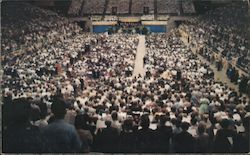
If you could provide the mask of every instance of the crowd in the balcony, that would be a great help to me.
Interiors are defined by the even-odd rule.
[[[184,24],[179,28],[191,35],[191,39],[195,43],[201,45],[206,45],[203,49],[202,53],[208,57],[212,57],[214,51],[220,54],[228,60],[232,60],[233,58],[237,58],[237,63],[241,66],[246,70],[250,69],[249,68],[250,57],[249,42],[247,39],[247,35],[245,31],[247,27],[246,21],[248,17],[247,10],[246,6],[241,6],[241,7],[236,4],[232,4],[231,6],[221,7],[210,11],[205,15],[198,17],[193,18],[185,24]]]

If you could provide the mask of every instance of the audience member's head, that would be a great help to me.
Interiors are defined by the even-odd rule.
[[[82,129],[84,125],[85,120],[84,119],[83,115],[78,115],[75,117],[75,121],[74,124],[77,130],[78,129]]]
[[[52,104],[51,107],[52,112],[54,115],[56,119],[64,119],[64,117],[66,113],[66,105],[64,100],[60,99],[55,99]]]
[[[19,98],[21,99],[17,99],[13,100],[11,112],[12,114],[12,119],[13,125],[19,125],[28,123],[28,122],[30,119],[31,106],[29,102],[25,99],[23,98]]]
[[[149,127],[150,123],[150,121],[148,115],[142,115],[140,120],[140,124],[143,129],[145,129]]]
[[[110,128],[112,123],[110,120],[106,120],[105,123],[105,125],[108,127],[106,128]]]
[[[113,111],[111,114],[112,120],[114,121],[118,120],[118,115],[116,111]]]
[[[224,129],[228,129],[230,125],[230,121],[227,119],[223,119],[222,121],[221,119],[220,126]]]
[[[167,121],[167,116],[165,115],[161,115],[160,118],[160,124],[159,122],[160,126],[165,126],[165,125]]]
[[[203,134],[205,132],[206,128],[206,124],[204,122],[200,122],[198,126],[198,132],[199,134]]]
[[[123,123],[123,125],[122,126],[124,131],[131,131],[133,128],[133,120],[131,119],[126,119]]]
[[[187,122],[182,122],[181,124],[181,128],[183,131],[187,131],[189,128],[190,124]]]

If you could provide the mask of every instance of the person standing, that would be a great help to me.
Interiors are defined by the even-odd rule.
[[[202,123],[199,123],[198,128],[198,133],[196,137],[195,136],[196,142],[196,152],[199,153],[204,153],[208,152],[209,146],[208,148],[209,144],[209,136],[206,132],[205,129],[206,131],[206,124],[204,122],[200,122]]]
[[[10,113],[10,117],[9,121],[7,125],[3,124],[3,150],[1,150],[5,153],[41,153],[43,152],[45,147],[44,145],[44,141],[41,135],[41,133],[38,127],[31,124],[30,119],[31,106],[27,99],[21,98],[20,99],[16,99],[13,101],[9,103],[7,103],[9,107],[5,106],[3,110],[4,117],[6,120],[7,113]]]
[[[223,119],[220,123],[222,129],[218,130],[214,141],[214,147],[213,151],[216,153],[234,153],[239,152],[241,143],[239,140],[240,140],[240,136],[234,131],[234,127],[233,122],[227,119]]]
[[[85,153],[89,153],[90,152],[90,148],[93,142],[93,137],[90,131],[90,130],[85,129],[85,125],[87,121],[85,116],[83,115],[77,115],[75,121],[74,125],[75,125],[77,132],[79,135],[82,143],[81,152]]]
[[[155,131],[155,141],[156,139],[155,147],[155,151],[159,153],[167,153],[169,152],[170,144],[170,140],[172,136],[172,128],[171,126],[167,126],[165,125],[167,121],[170,121],[170,118],[167,118],[167,116],[163,115],[161,117],[160,115],[160,120],[159,125]]]
[[[84,88],[84,79],[82,78],[80,78],[80,85],[82,91]]]
[[[175,136],[175,141],[174,148],[176,153],[193,153],[195,148],[195,144],[194,146],[195,141],[194,137],[189,133],[187,131],[189,127],[189,123],[185,122],[184,121],[181,125],[182,130],[183,131]]]
[[[153,130],[149,128],[150,122],[148,115],[142,115],[140,122],[140,124],[142,128],[138,130],[137,135],[137,148],[136,146],[137,151],[142,153],[146,152],[144,153],[149,153],[153,152],[153,144],[154,134]]]
[[[118,152],[119,142],[119,133],[117,129],[117,128],[112,127],[111,125],[111,121],[110,120],[106,120],[108,121],[105,121],[106,128],[104,128],[101,130],[100,131],[100,136],[99,134],[100,141],[101,147],[100,145],[101,151],[101,152],[106,153],[114,153]]]
[[[51,106],[51,110],[54,115],[55,120],[50,124],[43,129],[43,136],[45,137],[46,143],[46,148],[45,152],[50,153],[75,153],[80,151],[81,147],[81,141],[74,126],[69,124],[70,123],[65,122],[64,118],[66,113],[66,103],[61,99],[55,98]]]

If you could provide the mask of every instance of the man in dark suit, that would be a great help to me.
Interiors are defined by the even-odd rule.
[[[176,78],[177,80],[181,80],[182,74],[181,70],[179,69],[178,68]]]
[[[222,129],[218,130],[215,138],[214,145],[214,149],[213,151],[217,153],[232,153],[241,152],[241,139],[240,135],[238,135],[236,131],[233,130],[234,126],[230,120],[224,119],[220,122]]]
[[[119,133],[117,129],[112,127],[111,126],[111,121],[105,121],[105,123],[107,127],[103,129],[102,130],[99,137],[100,137],[101,151],[101,152],[106,153],[113,153],[118,152],[119,137]]]
[[[129,119],[125,120],[122,127],[124,129],[121,131],[120,138],[120,152],[123,153],[131,153],[135,152],[135,143],[136,145],[135,132],[133,130],[133,121],[132,119]]]
[[[156,130],[155,131],[155,152],[160,153],[168,153],[169,151],[170,139],[172,136],[172,128],[171,126],[167,126],[165,125],[167,120],[169,119],[164,115],[163,115],[161,116],[160,117],[160,123]]]
[[[84,79],[82,78],[80,78],[80,85],[82,91],[84,88]]]
[[[75,153],[80,151],[81,147],[81,141],[77,132],[74,126],[66,122],[64,119],[66,112],[66,102],[62,99],[59,97],[55,97],[51,106],[51,110],[54,115],[55,120],[43,129],[43,135],[46,139],[46,148],[45,152],[48,153]]]
[[[137,151],[140,152],[145,153],[149,153],[153,152],[153,145],[154,141],[153,143],[154,138],[153,134],[153,130],[149,128],[150,122],[148,115],[142,115],[141,117],[140,124],[142,128],[139,131],[138,129],[137,136]]]
[[[185,122],[184,122],[181,124],[182,132],[176,135],[175,138],[175,142],[174,146],[175,152],[180,153],[190,153],[194,152],[194,149],[195,145],[194,147],[195,140],[193,136],[189,133],[187,131],[189,127],[189,123]]]
[[[30,123],[30,118],[31,106],[27,99],[21,98],[20,99],[16,99],[13,101],[7,104],[8,107],[6,107],[6,102],[5,102],[3,110],[3,114],[4,118],[8,117],[8,121],[6,125],[4,121],[3,128],[3,152],[6,153],[40,153],[44,151],[45,146],[44,144],[45,142],[38,127],[35,126]]]

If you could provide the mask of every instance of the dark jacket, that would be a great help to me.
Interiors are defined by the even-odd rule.
[[[169,126],[160,126],[162,127],[158,127],[155,131],[155,140],[154,138],[155,144],[155,152],[160,153],[168,153],[169,151],[170,139],[172,136],[172,128]]]
[[[137,143],[136,149],[137,147],[137,152],[148,153],[154,152],[153,144],[154,140],[154,134],[152,129],[146,128],[144,129],[142,129],[138,130],[137,135],[137,141],[136,145]]]
[[[195,138],[196,142],[196,149],[195,149],[197,153],[207,153],[209,150],[209,135],[206,133],[204,133],[199,135]]]
[[[219,153],[232,153],[241,152],[241,145],[240,136],[234,131],[226,129],[220,129],[219,131],[218,129],[216,136],[215,135],[214,148],[214,152]],[[232,143],[230,142],[232,139]]]
[[[29,124],[30,125],[20,126],[10,126],[6,129],[3,130],[3,152],[6,153],[39,153],[44,151],[44,140],[42,139],[41,132],[40,132],[38,127],[34,126]]]
[[[174,146],[175,152],[180,153],[190,153],[194,152],[194,148],[195,140],[191,134],[186,131],[182,131],[182,132],[176,135],[175,138],[175,142]]]
[[[120,148],[119,152],[124,153],[130,153],[135,152],[135,143],[136,145],[135,133],[132,131],[128,132],[130,131],[122,131],[120,135],[120,145],[119,149]]]
[[[102,130],[100,134],[100,146],[101,144],[100,149],[101,149],[100,151],[104,153],[113,153],[118,152],[119,137],[119,133],[117,129],[112,127],[108,127],[103,129]]]

